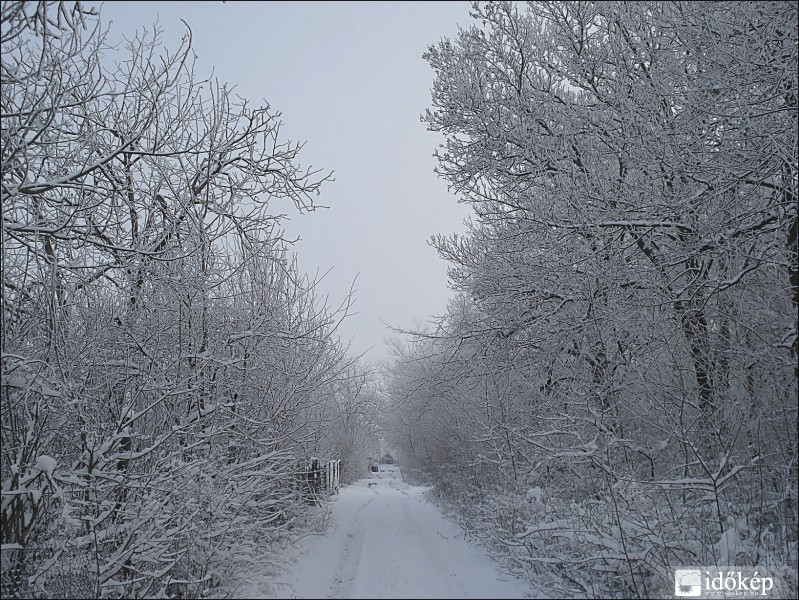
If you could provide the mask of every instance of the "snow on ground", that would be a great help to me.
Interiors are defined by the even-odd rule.
[[[332,501],[333,523],[325,535],[305,537],[291,550],[289,570],[274,576],[264,575],[251,581],[247,589],[238,591],[243,597],[319,598],[529,598],[533,593],[527,583],[498,571],[498,565],[477,546],[465,540],[459,527],[444,518],[440,510],[422,495],[427,488],[407,485],[398,467],[380,464],[380,471],[345,488]]]

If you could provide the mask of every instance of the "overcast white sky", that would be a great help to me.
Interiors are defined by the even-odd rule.
[[[286,225],[287,236],[302,236],[295,248],[302,271],[322,273],[333,267],[320,286],[332,304],[339,304],[357,275],[355,314],[341,328],[344,338],[352,340],[352,352],[361,353],[373,346],[365,358],[379,361],[389,356],[383,341],[389,333],[381,321],[407,329],[446,309],[446,265],[427,243],[432,234],[463,232],[463,219],[470,213],[435,175],[432,155],[441,137],[426,130],[419,116],[429,106],[433,72],[421,56],[428,46],[454,34],[469,23],[469,2],[112,2],[103,3],[101,13],[104,23],[111,21],[112,39],[158,21],[167,42],[178,39],[184,30],[181,18],[191,26],[199,74],[214,74],[220,81],[235,84],[237,93],[255,104],[265,100],[283,114],[283,136],[306,143],[300,162],[335,171],[335,181],[324,187],[318,202],[331,208],[292,218]]]

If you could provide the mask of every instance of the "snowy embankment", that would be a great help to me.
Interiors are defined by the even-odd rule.
[[[497,564],[478,547],[465,540],[458,526],[445,519],[439,509],[424,498],[425,488],[406,484],[397,466],[381,465],[380,471],[343,489],[332,501],[333,521],[325,535],[305,537],[290,550],[289,569],[277,575],[254,578],[238,593],[245,597],[334,598],[525,598],[535,594],[525,582],[499,572]]]

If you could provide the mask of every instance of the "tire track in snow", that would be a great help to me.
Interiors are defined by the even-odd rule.
[[[362,514],[375,499],[371,498],[364,503],[355,514],[352,523],[348,523],[347,541],[344,547],[336,569],[337,573],[331,588],[333,598],[345,598],[350,597],[358,566],[360,562],[363,547],[364,529],[362,521]]]

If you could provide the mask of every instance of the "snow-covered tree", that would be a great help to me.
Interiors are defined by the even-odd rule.
[[[315,295],[315,282],[303,276],[280,235],[280,215],[292,204],[298,211],[313,210],[313,199],[328,175],[299,166],[300,144],[282,139],[280,114],[268,107],[253,107],[235,98],[226,86],[197,77],[188,31],[177,51],[161,51],[158,32],[141,33],[122,49],[109,48],[97,12],[75,2],[2,2],[2,464],[2,596],[125,597],[197,596],[226,582],[232,570],[243,568],[258,548],[284,534],[307,506],[302,495],[300,465],[311,453],[310,440],[342,415],[336,394],[360,369],[336,338],[337,324],[350,312],[351,295],[337,308],[326,307]]]
[[[491,495],[506,511],[476,511],[505,532],[508,553],[524,565],[561,564],[569,594],[648,596],[667,583],[669,565],[759,563],[795,567],[797,410],[797,6],[784,3],[493,2],[473,5],[474,25],[425,54],[436,74],[427,126],[445,135],[437,171],[477,215],[466,236],[433,240],[450,264],[450,281],[457,295],[445,317],[415,352],[397,362],[392,398],[403,422],[425,424],[415,434],[458,441],[455,451],[430,450],[409,437],[406,448],[459,483],[458,494]],[[531,488],[553,498],[546,517],[524,497]]]

